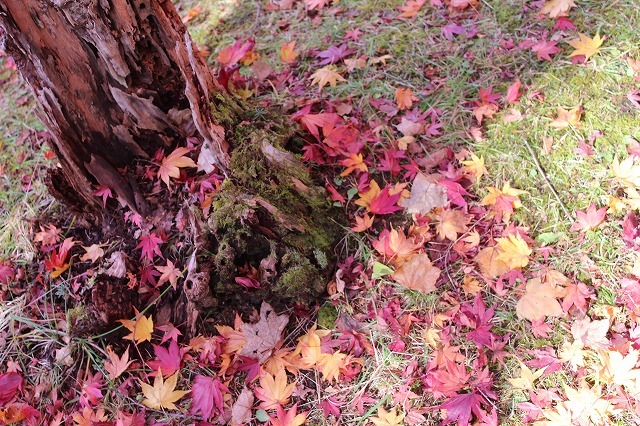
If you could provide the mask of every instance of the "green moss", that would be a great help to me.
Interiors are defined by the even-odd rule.
[[[332,305],[325,303],[319,310],[317,314],[317,322],[320,327],[328,329],[334,329],[336,321],[338,317],[338,312],[336,308]]]

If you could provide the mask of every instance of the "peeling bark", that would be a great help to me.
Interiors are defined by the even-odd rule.
[[[145,212],[145,205],[135,185],[123,171],[138,158],[150,158],[157,149],[171,150],[177,142],[196,132],[203,138],[212,162],[225,170],[230,162],[224,128],[213,121],[209,106],[227,101],[224,91],[214,79],[169,0],[24,0],[19,2],[0,0],[0,25],[3,29],[4,48],[14,59],[22,74],[33,90],[42,108],[41,117],[53,135],[53,147],[62,167],[53,177],[53,184],[63,197],[75,199],[89,210],[100,208],[99,200],[91,195],[93,182],[109,186],[118,196],[121,202],[136,211]]]

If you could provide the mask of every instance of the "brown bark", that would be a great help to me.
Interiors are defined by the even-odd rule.
[[[172,150],[177,142],[196,132],[202,137],[211,162],[225,169],[229,163],[224,128],[212,120],[210,105],[225,102],[223,90],[213,78],[206,63],[198,53],[170,0],[0,0],[0,25],[4,30],[4,48],[14,59],[22,74],[32,88],[43,110],[42,118],[53,136],[53,147],[61,164],[57,184],[67,183],[69,195],[90,209],[99,207],[99,200],[92,195],[91,183],[97,183],[109,186],[124,204],[137,211],[145,211],[145,203],[139,193],[134,179],[122,171],[136,159],[150,157],[158,149]]]

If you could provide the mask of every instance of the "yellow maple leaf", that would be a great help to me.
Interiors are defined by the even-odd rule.
[[[363,193],[359,193],[360,198],[354,202],[356,205],[364,207],[368,210],[370,205],[371,201],[379,196],[381,192],[381,190],[379,186],[375,180],[371,180],[369,184],[369,190]]]
[[[622,184],[627,187],[634,188],[640,186],[640,163],[635,162],[633,156],[630,156],[621,162],[619,162],[617,158],[614,159],[610,167],[616,179]]]
[[[565,16],[570,9],[575,6],[575,0],[548,0],[544,5],[541,13],[546,14],[553,18],[561,16]]]
[[[173,410],[178,409],[174,403],[183,397],[189,391],[175,390],[179,373],[175,373],[164,381],[160,367],[155,378],[153,386],[143,382],[140,382],[145,399],[141,402],[146,406],[153,409],[166,409]]]
[[[473,153],[469,151],[470,160],[466,160],[462,161],[464,173],[475,179],[476,183],[478,183],[484,174],[488,173],[485,164],[483,156],[479,157]]]
[[[631,348],[626,356],[617,351],[609,350],[603,350],[599,351],[601,362],[603,368],[600,372],[598,378],[605,383],[609,384],[613,383],[620,386],[625,386],[636,393],[640,384],[640,370],[635,368],[640,356],[640,352]]]
[[[343,353],[339,352],[335,352],[330,354],[322,354],[318,363],[318,367],[322,373],[323,379],[324,380],[329,382],[338,381],[340,370],[346,363],[347,355]]]
[[[123,338],[125,339],[134,341],[138,344],[145,341],[151,341],[151,334],[154,328],[153,320],[151,316],[148,317],[141,315],[136,311],[136,317],[132,320],[125,319],[119,320],[131,333]]]
[[[518,269],[526,266],[529,262],[529,256],[532,252],[525,241],[519,236],[509,235],[509,237],[496,239],[499,253],[497,258],[502,261],[511,269]]]
[[[579,124],[583,110],[581,104],[568,111],[561,107],[558,107],[557,112],[557,117],[548,125],[557,129],[562,129],[571,126],[577,127]]]
[[[383,407],[378,407],[377,416],[368,419],[377,426],[399,426],[404,424],[404,419],[405,415],[396,409],[390,411],[386,411]]]
[[[602,44],[604,40],[597,34],[593,39],[584,34],[580,33],[579,36],[581,38],[568,41],[571,46],[576,49],[576,50],[569,55],[571,57],[580,55],[584,55],[587,60],[592,56],[600,52],[599,48]]]
[[[512,385],[515,389],[531,390],[533,389],[533,385],[536,380],[541,377],[544,372],[546,367],[540,369],[533,373],[525,364],[521,364],[520,377],[516,378],[509,378],[507,379]]]
[[[286,43],[282,45],[280,51],[280,58],[283,63],[289,64],[294,62],[298,55],[298,54],[295,50],[296,40]]]
[[[310,76],[312,80],[311,84],[318,84],[320,92],[328,83],[332,87],[336,86],[337,82],[343,82],[347,81],[335,70],[337,69],[333,66],[329,65],[318,70]]]
[[[353,172],[354,170],[358,170],[362,172],[368,172],[368,167],[364,162],[363,155],[361,154],[350,153],[350,157],[346,159],[341,160],[339,163],[347,168],[339,176],[347,176]]]
[[[191,158],[184,156],[192,150],[184,147],[179,147],[164,158],[158,170],[157,174],[168,187],[170,186],[170,177],[175,178],[180,178],[180,168],[189,167],[197,167],[196,163]]]

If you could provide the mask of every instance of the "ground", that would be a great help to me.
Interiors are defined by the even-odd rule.
[[[633,1],[524,1],[318,0],[243,1],[183,0],[176,5],[215,72],[232,93],[253,108],[256,119],[277,111],[298,128],[298,143],[289,147],[308,164],[314,183],[324,186],[344,236],[333,249],[337,260],[326,281],[327,295],[321,301],[276,312],[266,304],[233,320],[204,316],[200,335],[187,340],[162,314],[163,301],[184,283],[190,239],[177,229],[181,219],[170,217],[166,224],[140,225],[140,235],[100,240],[45,193],[45,168],[54,165],[30,95],[5,57],[0,102],[2,183],[1,198],[0,424],[23,417],[32,422],[135,424],[216,424],[331,425],[335,424],[624,425],[640,423],[639,281],[640,91],[640,11]],[[128,284],[138,293],[140,314],[113,318],[122,322],[87,335],[69,329],[84,312],[75,306],[113,266],[120,251],[135,261],[146,256],[149,268],[129,268]],[[185,200],[190,190],[202,215],[211,217],[221,179],[188,169],[169,188],[156,175],[162,156],[149,166],[148,186]],[[270,263],[255,263],[237,270],[236,284],[248,287],[266,285]],[[124,224],[137,219],[107,198],[107,209]],[[139,238],[151,229],[162,229],[157,241]],[[104,243],[102,254],[81,248]],[[293,268],[289,280],[305,281]],[[326,263],[318,252],[314,268]]]

